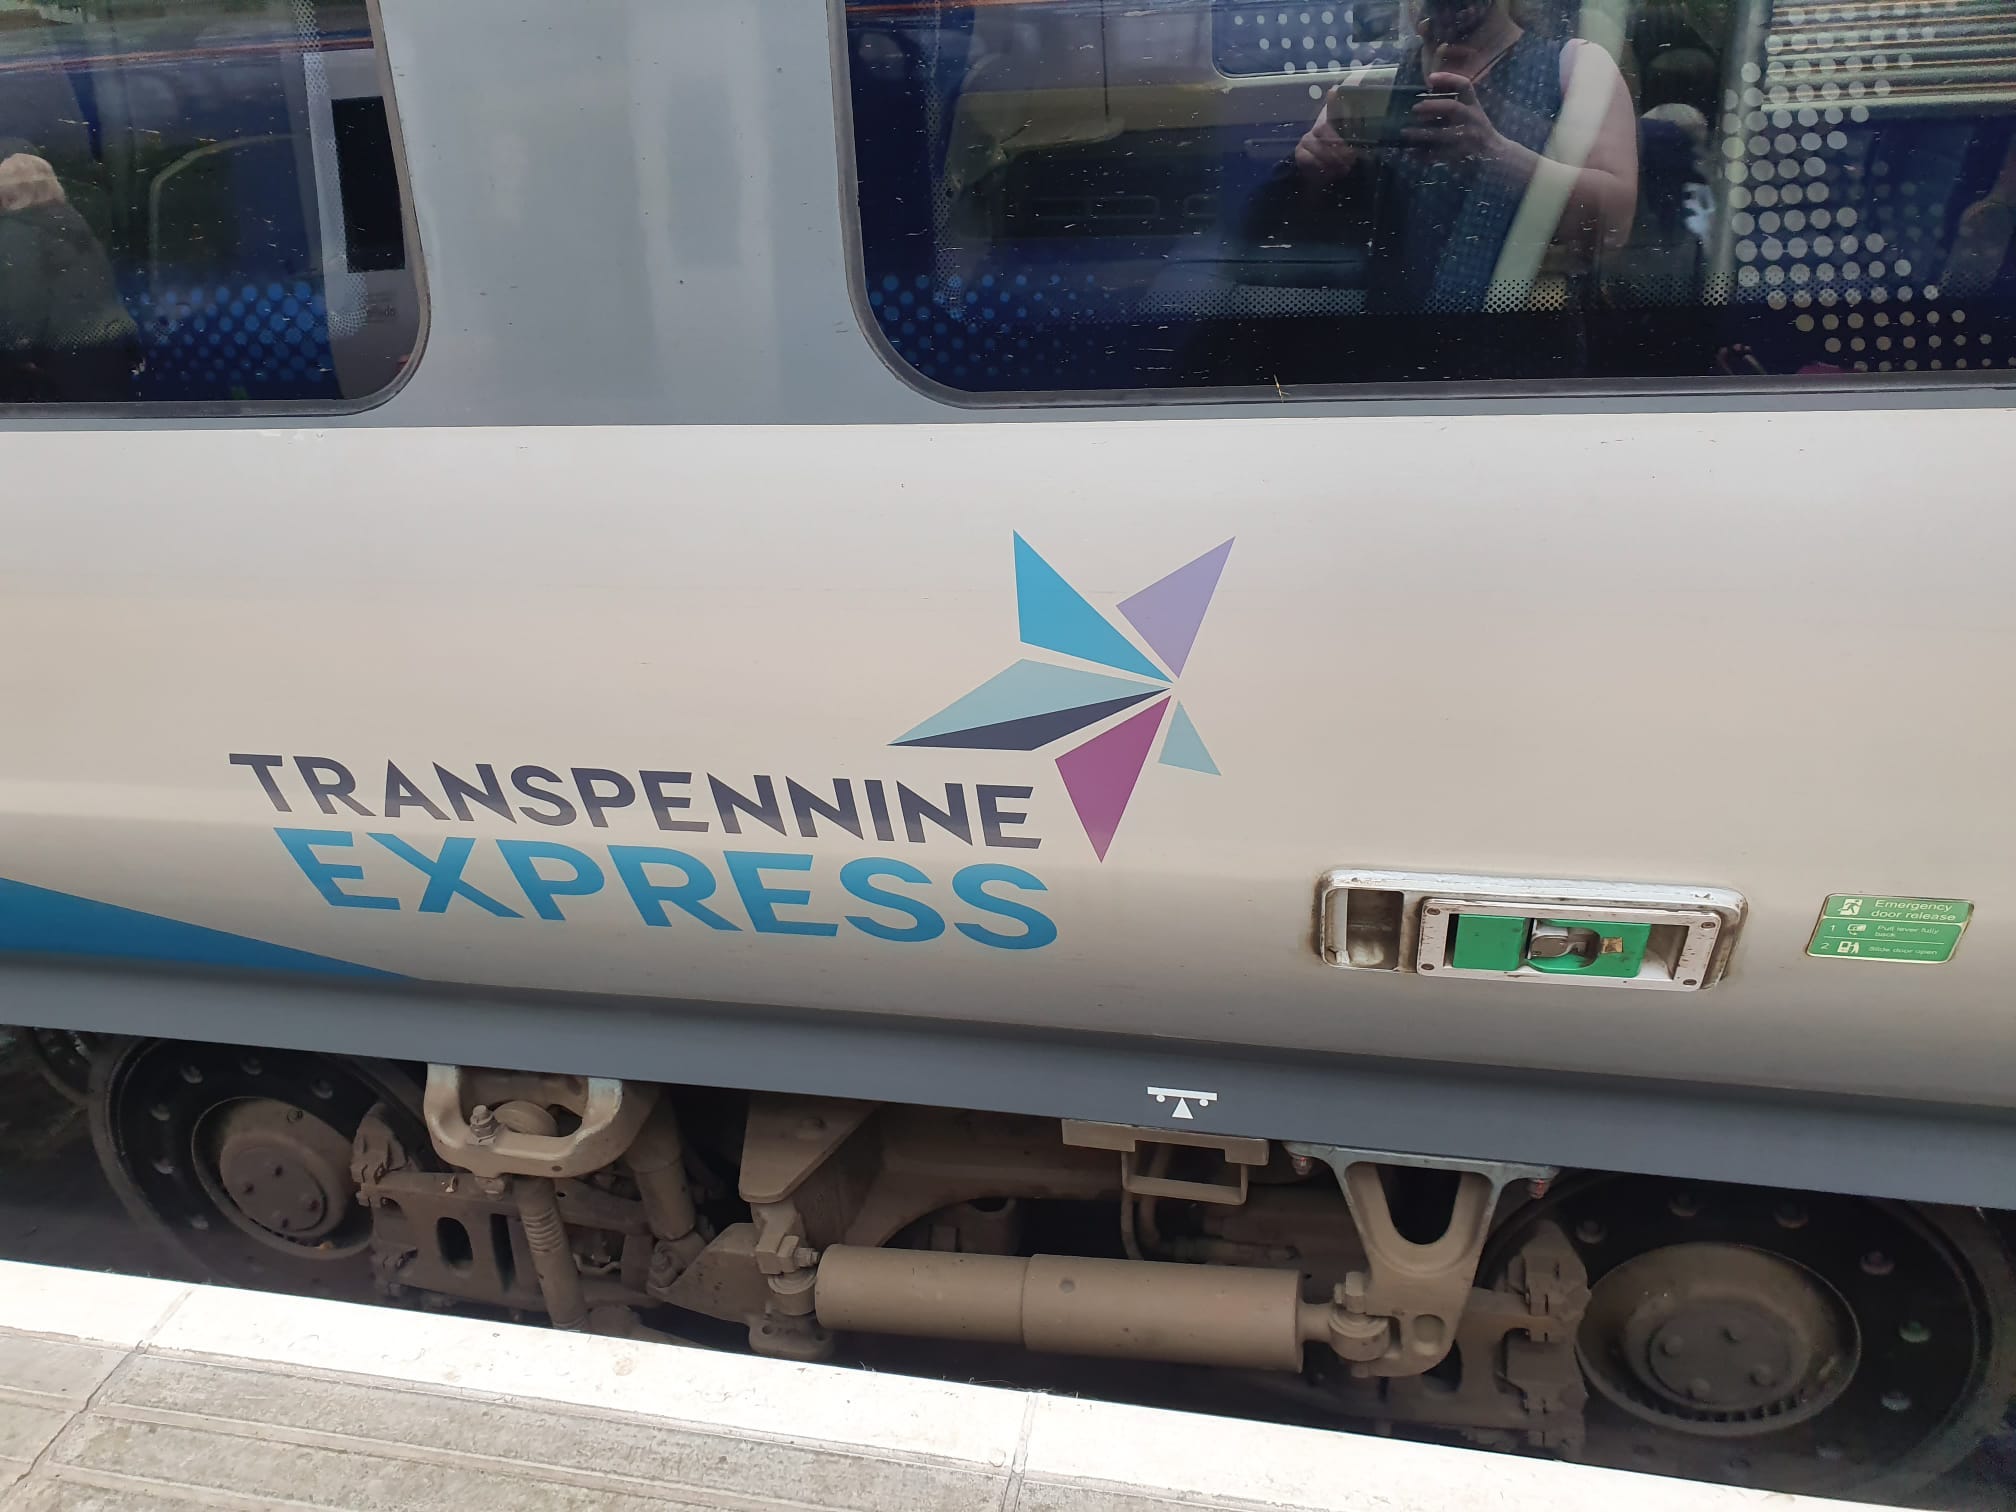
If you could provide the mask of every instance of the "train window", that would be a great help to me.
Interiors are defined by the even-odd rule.
[[[1824,379],[2005,376],[2016,360],[2016,10],[2005,0],[977,0],[843,0],[862,284],[869,318],[900,362],[934,385],[974,394],[1032,395],[1409,382],[1630,381],[1696,389],[1763,375]]]
[[[364,0],[0,0],[0,403],[342,404],[388,389],[413,356],[422,315],[370,17]]]

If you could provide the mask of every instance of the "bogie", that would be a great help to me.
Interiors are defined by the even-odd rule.
[[[962,1110],[435,1066],[409,1069],[297,1053],[126,1039],[98,1047],[90,1103],[100,1157],[127,1207],[219,1279],[432,1306],[488,1308],[642,1338],[732,1342],[787,1359],[903,1357],[903,1335],[1001,1361],[1051,1354],[1170,1364],[1160,1388],[1207,1367],[1244,1409],[1809,1492],[1902,1494],[1966,1455],[2016,1388],[2016,1273],[1989,1220],[1975,1211],[1807,1192],[1508,1165]]]

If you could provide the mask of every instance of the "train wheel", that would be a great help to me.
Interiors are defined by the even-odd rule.
[[[1894,1496],[1916,1489],[1965,1458],[1997,1425],[2016,1386],[2016,1270],[1986,1219],[1970,1210],[1736,1186],[1599,1176],[1566,1183],[1522,1211],[1492,1243],[1486,1274],[1494,1274],[1538,1221],[1552,1219],[1570,1236],[1588,1271],[1591,1296],[1576,1348],[1590,1390],[1586,1457],[1601,1464],[1807,1493]]]
[[[311,1054],[135,1039],[97,1059],[90,1109],[94,1144],[110,1182],[133,1218],[166,1238],[210,1278],[234,1285],[361,1299],[374,1295],[368,1212],[359,1205],[350,1167],[352,1139],[366,1114],[379,1105],[408,1149],[427,1150],[417,1085],[395,1066]]]
[[[93,1057],[103,1041],[102,1036],[80,1031],[47,1029],[28,1030],[25,1043],[28,1054],[39,1075],[67,1100],[84,1107],[89,1101]]]

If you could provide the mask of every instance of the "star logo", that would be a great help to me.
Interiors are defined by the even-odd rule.
[[[1104,860],[1159,734],[1159,765],[1216,776],[1219,772],[1176,689],[1234,542],[1227,541],[1119,602],[1116,609],[1147,649],[1143,650],[1017,534],[1013,551],[1021,644],[1071,659],[1067,662],[1022,658],[891,743],[895,746],[1034,751],[1074,738],[1054,761],[1097,858]]]

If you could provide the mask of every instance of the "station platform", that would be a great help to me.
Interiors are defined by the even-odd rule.
[[[367,1509],[371,1512],[674,1512],[684,1508],[808,1512],[1425,1512],[1459,1507],[1480,1512],[1846,1512],[1851,1505],[1442,1447],[831,1367],[822,1367],[396,1310],[0,1262],[0,1508],[7,1512],[185,1512],[189,1509]]]

